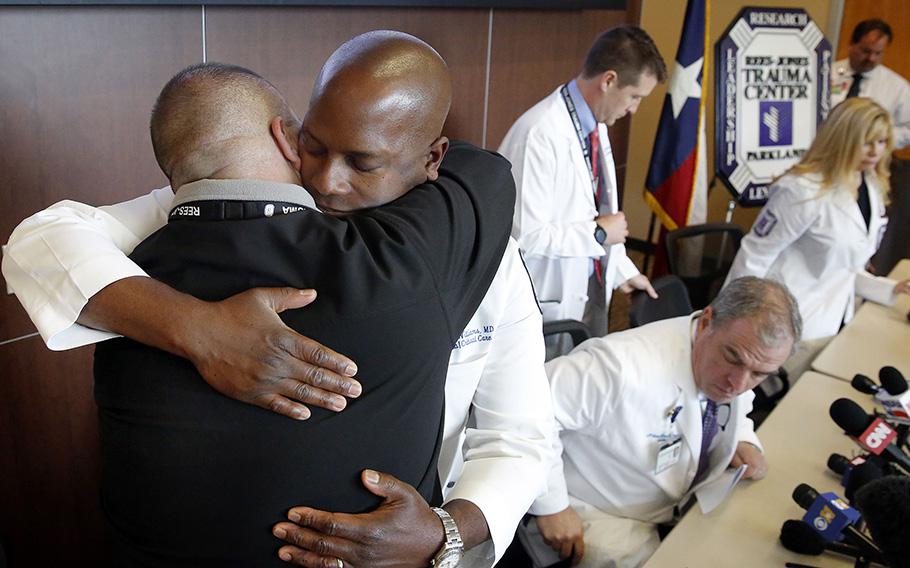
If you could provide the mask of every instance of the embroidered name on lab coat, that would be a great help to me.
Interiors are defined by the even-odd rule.
[[[485,326],[467,329],[462,333],[460,337],[453,346],[453,349],[459,349],[475,343],[492,341],[495,329],[495,326],[491,325],[483,325]]]

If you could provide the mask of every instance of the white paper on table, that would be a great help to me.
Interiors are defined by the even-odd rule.
[[[703,514],[709,513],[722,503],[740,480],[749,465],[743,463],[739,468],[733,469],[727,469],[717,480],[705,485],[697,491],[697,500],[700,508]]]
[[[869,300],[883,305],[890,306],[895,303],[896,297],[893,292],[896,281],[888,277],[876,276],[867,276],[862,279],[861,287],[862,291],[862,296]]]

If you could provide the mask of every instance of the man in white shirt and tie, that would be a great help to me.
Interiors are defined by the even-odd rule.
[[[585,341],[570,354],[550,361],[547,366],[559,434],[555,449],[562,456],[551,472],[547,493],[539,497],[529,512],[538,518],[525,532],[536,551],[540,548],[535,532],[561,556],[590,567],[631,568],[643,564],[659,545],[657,525],[674,521],[677,508],[721,479],[726,468],[746,465],[744,478],[761,479],[768,467],[748,413],[752,409],[753,389],[777,369],[791,353],[802,326],[797,303],[784,285],[767,279],[746,276],[727,285],[704,311]]]
[[[832,107],[846,99],[855,96],[868,97],[877,102],[891,114],[894,127],[895,148],[900,149],[910,145],[910,85],[906,79],[881,63],[885,52],[894,37],[890,25],[879,19],[870,19],[859,22],[852,32],[848,57],[835,63],[832,78],[832,88],[831,101]]]

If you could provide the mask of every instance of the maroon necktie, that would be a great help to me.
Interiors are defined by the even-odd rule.
[[[598,128],[596,126],[589,136],[589,157],[594,185],[596,189],[594,193],[595,208],[600,216],[601,189],[602,185],[600,167],[600,160],[601,148],[599,138]],[[599,257],[594,260],[594,270],[598,284],[603,287],[604,283],[603,278],[603,267]]]

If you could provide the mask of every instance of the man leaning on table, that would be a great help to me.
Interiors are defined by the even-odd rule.
[[[730,283],[704,311],[587,341],[570,353],[546,364],[560,433],[556,446],[561,459],[551,473],[548,493],[538,498],[531,510],[542,538],[562,556],[584,566],[628,567],[642,565],[660,544],[656,525],[673,521],[679,506],[711,485],[729,467],[748,465],[744,477],[760,480],[768,469],[748,414],[752,408],[753,388],[775,371],[790,354],[802,325],[796,301],[783,284],[748,276]]]

